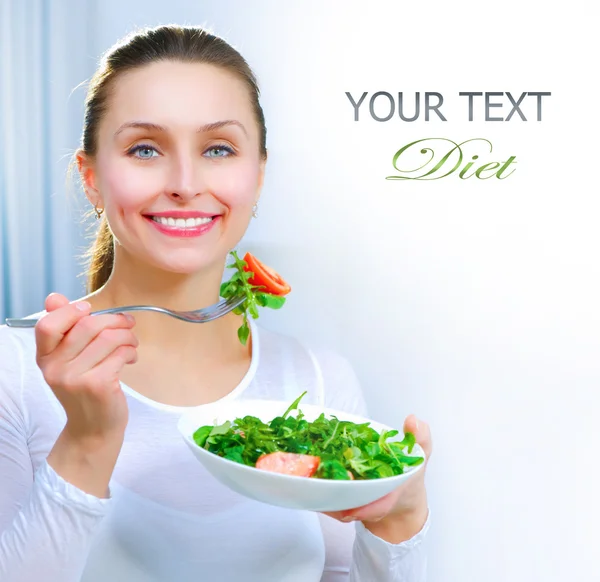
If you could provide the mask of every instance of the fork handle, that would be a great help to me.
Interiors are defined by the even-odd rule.
[[[5,321],[6,325],[10,327],[21,328],[30,328],[34,327],[40,318],[7,318]],[[93,312],[89,315],[98,315],[116,313],[121,313],[127,311],[149,310],[144,306],[126,306],[124,307],[110,308]]]
[[[7,318],[5,321],[6,325],[10,327],[23,328],[30,328],[35,326],[38,320],[37,318],[27,318],[23,319],[15,318]]]

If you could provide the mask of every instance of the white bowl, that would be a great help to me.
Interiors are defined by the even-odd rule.
[[[398,476],[366,480],[328,480],[286,475],[262,470],[225,459],[198,446],[193,439],[194,432],[202,426],[221,424],[226,421],[247,415],[255,416],[267,423],[287,410],[289,402],[239,399],[222,403],[209,404],[184,413],[178,424],[179,431],[195,456],[212,475],[223,484],[239,494],[260,502],[292,509],[326,512],[347,510],[360,507],[387,495],[422,468],[424,464],[406,468],[405,473]],[[391,430],[388,426],[357,416],[300,402],[299,408],[309,422],[324,412],[326,417],[335,416],[340,419],[358,423],[369,422],[376,431]],[[426,458],[423,450],[417,443],[413,449],[411,455]],[[403,440],[402,432],[389,440]],[[298,414],[293,410],[292,416]]]

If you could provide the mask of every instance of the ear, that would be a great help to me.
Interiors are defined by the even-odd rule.
[[[76,153],[76,157],[77,167],[79,172],[86,196],[92,205],[96,207],[102,207],[103,202],[96,185],[96,171],[93,162],[80,148]]]
[[[261,160],[259,168],[258,182],[257,186],[256,197],[255,203],[258,203],[260,196],[264,183],[266,164],[267,160],[265,156],[265,159]]]

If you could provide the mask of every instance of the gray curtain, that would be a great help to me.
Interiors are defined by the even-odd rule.
[[[81,259],[76,258],[82,254],[92,233],[82,222],[87,202],[75,182],[67,185],[67,169],[73,153],[78,148],[86,86],[81,86],[94,71],[96,59],[89,47],[91,21],[88,2],[28,0],[0,0],[0,323],[7,317],[23,316],[42,309],[45,296],[52,291],[58,291],[73,299],[84,293]]]

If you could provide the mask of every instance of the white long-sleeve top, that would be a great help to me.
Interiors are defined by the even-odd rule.
[[[309,582],[425,582],[426,560],[423,542],[430,522],[412,539],[395,546],[375,536],[359,522],[344,524],[321,514],[286,509],[255,502],[233,492],[214,479],[193,456],[176,428],[179,417],[187,409],[154,402],[122,384],[129,405],[129,421],[124,441],[110,484],[110,497],[104,500],[83,492],[57,475],[45,461],[66,422],[66,415],[36,365],[34,330],[0,327],[0,581],[6,582]],[[332,352],[309,350],[294,339],[258,327],[252,322],[253,352],[250,367],[244,379],[225,399],[242,398],[279,399],[290,402],[306,389],[305,401],[365,416],[366,408],[356,376],[346,360]]]

